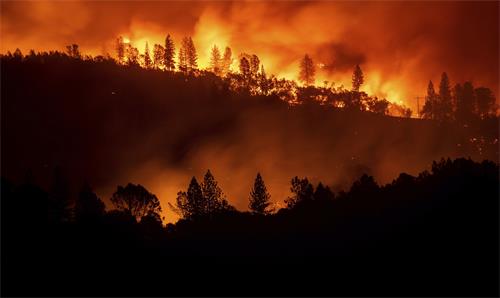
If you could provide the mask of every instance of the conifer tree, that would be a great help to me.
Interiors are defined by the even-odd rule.
[[[312,59],[306,54],[302,60],[301,59],[300,68],[299,80],[303,82],[305,86],[313,85],[315,81],[315,67]]]
[[[228,204],[223,194],[222,190],[219,186],[211,172],[208,169],[205,175],[204,179],[201,185],[202,194],[205,201],[204,205],[205,207],[205,213],[209,215],[219,211],[223,210]]]
[[[358,92],[361,86],[364,82],[364,76],[362,71],[359,65],[356,65],[352,77],[352,90]]]
[[[439,89],[439,100],[437,106],[437,110],[438,120],[450,120],[451,118],[453,109],[452,104],[452,99],[449,79],[446,73],[447,72],[443,72],[441,78]]]
[[[185,72],[186,72],[188,68],[187,63],[186,51],[185,47],[184,40],[183,41],[180,48],[179,47],[178,60],[178,67],[180,71]]]
[[[255,214],[265,215],[270,213],[270,210],[268,210],[270,203],[269,201],[271,196],[267,191],[267,189],[260,173],[258,172],[255,180],[254,185],[250,193],[250,198],[249,207],[251,211]]]
[[[428,86],[427,91],[426,100],[424,105],[422,109],[422,117],[426,119],[435,119],[435,114],[437,102],[437,96],[434,87],[432,80],[431,82],[430,80]]]
[[[153,56],[153,66],[155,69],[159,69],[165,67],[165,51],[164,47],[158,44],[156,44],[154,45]]]
[[[221,75],[223,70],[223,67],[221,55],[219,50],[217,46],[215,45],[214,45],[211,51],[210,65],[210,69],[217,75]]]
[[[170,35],[168,34],[165,40],[164,61],[165,69],[169,71],[173,71],[175,68],[174,55],[175,57],[175,48],[174,43]],[[179,60],[180,62],[180,57]]]
[[[179,52],[179,67],[183,69],[180,70],[191,72],[197,69],[197,55],[195,46],[191,37],[184,37],[182,41],[181,48]]]

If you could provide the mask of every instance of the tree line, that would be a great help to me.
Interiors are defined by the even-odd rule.
[[[238,71],[232,71],[231,66],[234,60],[231,49],[227,46],[222,56],[220,51],[215,45],[212,49],[211,67],[207,70],[198,70],[196,50],[190,38],[184,38],[178,55],[180,60],[176,65],[173,59],[174,51],[166,55],[165,47],[155,44],[156,54],[153,59],[147,54],[150,46],[146,47],[145,54],[139,54],[138,50],[127,43],[120,41],[121,46],[117,50],[117,60],[109,55],[105,56],[100,55],[95,57],[81,54],[76,44],[68,46],[66,53],[55,51],[36,53],[32,50],[25,57],[20,50],[0,56],[3,59],[40,63],[67,58],[90,63],[111,63],[129,67],[139,67],[156,71],[164,71],[181,74],[187,77],[194,76],[214,76],[221,80],[228,90],[245,95],[254,96],[275,97],[291,106],[319,106],[342,110],[370,112],[385,115],[392,111],[396,111],[395,115],[410,117],[412,113],[410,109],[405,107],[371,95],[358,90],[363,83],[361,67],[356,66],[353,76],[353,89],[348,89],[343,86],[335,87],[334,83],[329,83],[325,81],[323,86],[311,85],[313,72],[306,71],[308,77],[303,79],[305,83],[302,87],[296,81],[279,78],[274,75],[267,75],[259,57],[255,54],[241,53],[238,65]],[[169,47],[174,48],[173,41],[168,37]]]
[[[97,62],[110,61],[124,66],[167,71],[178,71],[186,75],[200,76],[208,72],[222,78],[232,91],[240,92],[255,96],[276,96],[291,105],[303,105],[313,104],[354,111],[366,111],[384,115],[391,114],[395,116],[410,117],[414,114],[411,109],[376,96],[371,96],[360,90],[365,81],[365,76],[359,64],[354,66],[352,77],[352,85],[350,89],[325,81],[322,86],[315,86],[316,65],[310,55],[305,54],[299,64],[298,78],[302,85],[293,80],[278,78],[274,74],[268,75],[265,71],[264,66],[256,54],[240,53],[237,59],[233,58],[231,47],[226,47],[223,52],[215,45],[211,48],[209,66],[207,70],[200,70],[198,66],[198,57],[195,45],[191,37],[184,37],[177,52],[173,38],[168,34],[163,45],[155,44],[151,55],[148,42],[145,43],[144,54],[139,54],[139,50],[121,36],[117,38],[115,43],[116,59],[109,55],[93,57],[89,55],[82,55],[77,44],[67,45],[65,54],[71,58]],[[419,117],[430,120],[468,122],[478,119],[484,119],[496,115],[498,108],[493,92],[487,87],[474,87],[472,82],[458,83],[452,88],[447,73],[443,72],[438,92],[435,91],[432,81],[429,82],[423,108],[415,114]],[[13,54],[9,52],[1,57],[9,59],[42,59],[48,55],[63,55],[55,50],[45,53],[36,53],[32,50],[25,57],[18,48]],[[232,65],[238,60],[238,71],[232,71]]]
[[[53,223],[62,223],[75,221],[79,222],[94,221],[103,216],[106,212],[105,204],[95,193],[87,182],[84,183],[76,199],[72,201],[69,189],[69,183],[60,167],[55,167],[52,182],[47,194],[48,222]],[[229,202],[209,169],[202,182],[198,183],[197,178],[193,176],[186,191],[178,191],[175,205],[168,203],[170,209],[184,219],[188,220],[213,216],[222,213],[236,210]],[[149,221],[162,222],[161,214],[162,210],[158,197],[139,184],[128,183],[124,186],[119,185],[109,200],[114,208],[111,212],[120,212],[138,221]],[[261,174],[257,173],[254,184],[249,194],[249,201],[248,206],[251,213],[259,215],[268,215],[275,211],[271,206],[270,196]],[[23,185],[28,186],[35,186],[34,178],[29,171],[25,178]],[[293,185],[292,192],[299,193],[300,189]],[[296,184],[293,179],[292,185]]]
[[[441,121],[448,121],[455,120],[462,123],[468,123],[476,118],[484,119],[490,116],[495,116],[497,108],[495,102],[495,98],[491,89],[484,87],[474,87],[472,82],[468,81],[462,84],[457,82],[452,89],[448,76],[446,72],[442,72],[438,93],[436,92],[432,81],[429,81],[427,91],[426,100],[421,112],[423,118]]]
[[[66,196],[65,178],[60,171],[48,193],[37,186],[32,176],[19,186],[12,185],[6,179],[1,179],[2,209],[2,295],[21,294],[56,296],[89,295],[156,295],[167,292],[172,295],[232,293],[227,284],[235,285],[236,290],[247,287],[256,275],[267,281],[281,278],[271,290],[275,293],[310,293],[311,287],[321,292],[346,295],[357,289],[355,294],[444,294],[457,295],[478,293],[485,296],[494,296],[498,291],[498,180],[498,164],[486,160],[480,163],[465,159],[443,160],[432,164],[431,169],[414,176],[402,173],[390,183],[381,186],[370,175],[363,175],[345,192],[334,193],[320,182],[315,188],[307,178],[294,177],[291,181],[291,194],[287,201],[287,207],[271,213],[268,194],[261,175],[257,175],[249,200],[251,212],[241,212],[225,206],[224,197],[211,172],[207,171],[201,184],[192,179],[186,192],[179,192],[180,205],[186,217],[173,224],[162,225],[156,215],[160,209],[157,198],[143,187],[135,184],[118,187],[112,198],[116,209],[105,212],[102,202],[87,184],[83,189],[74,208],[74,220],[57,221],[67,208],[55,208],[45,202],[56,202]],[[269,290],[269,286],[259,281],[251,284],[256,294]],[[296,281],[284,289],[282,285],[290,280]],[[334,287],[330,286],[332,278],[340,282]],[[371,287],[356,287],[361,283]]]
[[[458,83],[451,89],[447,73],[442,74],[438,95],[434,90],[433,81],[429,82],[425,104],[417,114],[425,119],[430,119],[444,121],[454,120],[461,121],[469,121],[475,116],[483,119],[496,113],[495,98],[491,89],[484,87],[473,88],[472,82]],[[352,90],[346,90],[342,87],[334,89],[333,85],[328,88],[328,82],[324,82],[325,86],[321,88],[312,87],[315,83],[316,66],[311,56],[306,53],[299,63],[299,81],[303,83],[305,88],[301,88],[293,82],[279,82],[283,85],[288,85],[299,92],[304,94],[307,99],[331,104],[338,107],[352,108],[386,114],[390,105],[393,105],[395,110],[399,110],[401,116],[411,117],[412,113],[410,109],[391,103],[385,99],[376,98],[359,91],[365,80],[363,72],[359,65],[355,65],[352,76]],[[231,48],[226,46],[223,57],[218,47],[214,45],[211,52],[209,69],[218,76],[229,76],[235,88],[242,87],[249,89],[254,94],[262,93],[267,94],[277,83],[271,78],[269,82],[263,67],[257,55],[241,53],[239,57],[239,76],[230,73],[233,61]],[[175,69],[175,47],[171,36],[167,35],[164,46],[156,44],[154,54],[154,64],[150,63],[148,44],[146,43],[145,52],[142,65],[147,68],[164,69],[172,71]],[[193,71],[197,69],[197,58],[196,49],[191,37],[185,37],[182,41],[178,56],[178,71]],[[118,63],[127,64],[138,64],[135,55],[138,51],[129,44],[125,44],[121,36],[117,40]],[[126,58],[123,54],[132,52]]]

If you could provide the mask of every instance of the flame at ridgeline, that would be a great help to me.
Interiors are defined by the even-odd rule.
[[[437,84],[442,71],[447,71],[453,83],[473,80],[475,85],[486,85],[498,95],[498,3],[457,3],[449,2],[393,3],[295,2],[123,2],[110,1],[51,2],[2,2],[1,40],[1,53],[20,48],[25,54],[30,49],[41,50],[64,49],[66,44],[77,43],[83,52],[91,55],[115,54],[114,43],[117,36],[123,36],[142,52],[147,41],[151,48],[156,43],[163,44],[167,33],[173,35],[177,50],[183,36],[192,36],[198,52],[200,68],[208,67],[210,50],[213,45],[223,48],[229,45],[235,55],[244,52],[258,55],[267,72],[289,79],[297,79],[299,62],[305,53],[310,53],[317,66],[316,84],[321,85],[327,81],[350,88],[353,65],[360,64],[364,70],[366,79],[362,89],[368,93],[411,108],[416,115],[417,105],[416,97],[425,95],[426,85],[431,78]],[[231,67],[237,69],[236,61]]]

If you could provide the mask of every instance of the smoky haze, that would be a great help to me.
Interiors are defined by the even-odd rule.
[[[113,43],[117,36],[123,35],[142,51],[145,43],[162,43],[169,32],[178,44],[183,36],[192,36],[198,49],[201,67],[207,67],[210,48],[215,44],[221,47],[230,46],[235,54],[245,52],[258,54],[268,72],[292,79],[297,77],[299,59],[308,52],[316,63],[325,66],[318,70],[316,84],[323,84],[324,80],[349,87],[354,64],[361,64],[366,75],[365,91],[397,103],[403,103],[416,111],[416,96],[423,96],[429,79],[437,83],[442,72],[447,71],[453,83],[471,80],[477,85],[489,86],[498,96],[498,2],[348,2],[207,2],[190,2],[82,1],[68,2],[18,1],[2,3],[1,52],[18,48],[24,51],[35,50],[63,49],[66,44],[78,43],[84,52],[94,54],[114,54]]]
[[[207,169],[212,171],[231,204],[241,210],[247,209],[250,190],[257,172],[261,172],[275,203],[281,204],[290,194],[290,181],[293,176],[307,177],[315,184],[320,181],[332,187],[334,191],[348,190],[354,180],[366,173],[374,176],[379,183],[389,183],[401,172],[415,174],[429,168],[431,161],[446,157],[470,156],[477,160],[487,159],[498,161],[498,151],[485,148],[478,152],[468,140],[475,132],[454,127],[444,127],[430,121],[396,118],[366,113],[347,113],[314,105],[291,108],[279,99],[252,97],[227,91],[219,85],[221,81],[215,76],[195,78],[180,74],[97,63],[75,62],[55,63],[21,67],[2,64],[2,174],[14,181],[21,181],[29,168],[39,182],[48,188],[55,167],[60,165],[73,183],[73,195],[86,179],[107,203],[116,186],[130,182],[142,184],[160,198],[167,221],[175,221],[176,215],[166,207],[175,201],[178,190],[185,190],[192,175],[201,180]],[[486,134],[488,142],[499,135],[497,125]]]
[[[231,203],[243,210],[247,208],[249,192],[257,171],[261,172],[275,202],[282,202],[289,194],[289,180],[296,175],[329,184],[336,191],[346,188],[363,173],[372,174],[380,184],[389,182],[401,172],[415,174],[429,167],[431,161],[442,157],[470,156],[498,160],[496,155],[479,156],[459,151],[454,134],[429,124],[391,118],[381,121],[335,116],[316,110],[290,110],[282,105],[260,104],[250,97],[247,104],[239,100],[230,104],[215,100],[220,94],[198,81],[185,85],[153,75],[108,71],[66,75],[78,71],[71,69],[54,69],[43,72],[2,75],[2,171],[18,178],[30,167],[40,176],[49,178],[54,165],[64,165],[68,173],[79,173],[74,182],[88,179],[103,199],[108,199],[117,186],[131,182],[143,184],[160,198],[167,221],[175,220],[175,216],[167,207],[168,202],[174,203],[177,191],[184,190],[193,174],[201,179],[207,169],[211,169]],[[446,70],[453,82],[473,79],[475,86],[486,85],[498,93],[498,3],[432,2],[411,3],[265,2],[34,2],[2,2],[1,51],[63,49],[66,44],[78,43],[84,53],[100,54],[113,53],[113,42],[118,35],[127,36],[141,51],[145,42],[162,43],[167,33],[172,34],[177,44],[184,35],[192,35],[197,46],[201,67],[207,66],[210,47],[214,44],[231,47],[236,55],[241,52],[257,53],[268,72],[294,79],[298,72],[298,61],[306,52],[325,67],[318,70],[317,83],[327,80],[349,87],[353,65],[361,63],[366,75],[365,91],[402,102],[415,110],[414,96],[424,95],[429,78],[437,85],[441,72]],[[24,86],[37,86],[38,78],[44,78],[49,85],[31,89]],[[27,113],[22,113],[25,99],[33,105]]]

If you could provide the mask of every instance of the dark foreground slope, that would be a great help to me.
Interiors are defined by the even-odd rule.
[[[497,164],[490,162],[477,163],[464,159],[435,163],[431,173],[423,172],[417,178],[403,173],[390,184],[380,187],[368,176],[361,177],[347,193],[337,194],[335,199],[321,199],[316,195],[274,215],[260,216],[234,211],[164,227],[153,221],[136,223],[134,219],[120,212],[110,212],[99,218],[62,224],[47,224],[47,194],[35,185],[27,184],[15,186],[2,179],[2,295],[37,296],[120,296],[269,295],[415,296],[498,296],[499,282],[498,251],[499,169]]]

